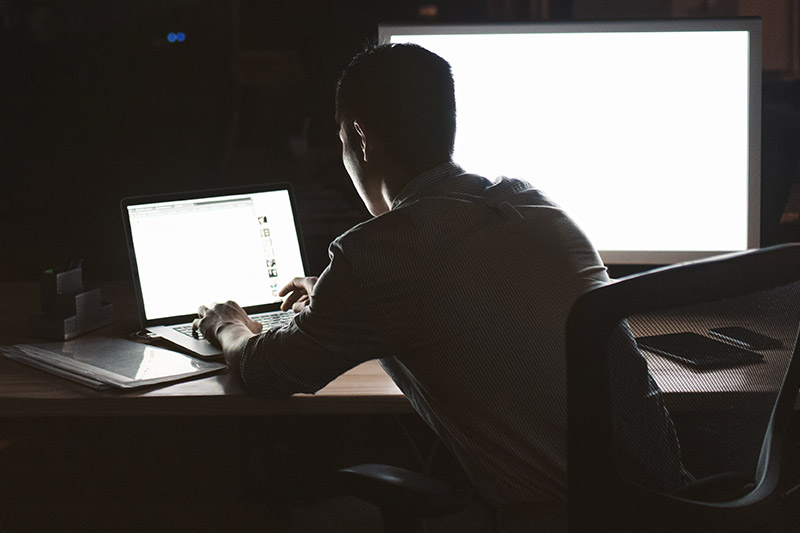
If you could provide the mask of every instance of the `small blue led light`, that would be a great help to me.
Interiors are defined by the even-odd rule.
[[[167,37],[167,40],[171,43],[175,42],[177,38],[176,34],[174,33],[169,33]]]
[[[185,39],[185,35],[183,32],[179,32],[176,34],[176,38],[178,42],[183,42]]]

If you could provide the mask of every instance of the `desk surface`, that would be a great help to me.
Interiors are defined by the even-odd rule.
[[[151,387],[129,391],[96,391],[4,358],[0,356],[0,416],[132,416],[177,415],[200,416],[219,415],[232,416],[312,414],[403,413],[412,412],[411,405],[376,361],[367,362],[342,375],[314,395],[299,394],[287,399],[271,400],[249,396],[236,377],[226,373],[161,387]],[[685,371],[669,360],[645,354],[648,359],[651,372],[674,407],[694,404],[693,395],[714,393],[724,406],[731,383],[739,383],[742,390],[758,393],[749,386],[757,376],[776,372],[779,368],[768,360],[762,365],[700,373],[687,384]],[[25,335],[30,318],[39,306],[38,284],[0,282],[0,345],[43,342]],[[103,300],[114,303],[115,320],[113,324],[88,334],[123,337],[138,329],[136,305],[129,285],[118,283],[103,285]],[[800,396],[794,408],[800,411]]]
[[[308,414],[402,413],[413,410],[408,401],[376,361],[367,362],[340,376],[314,395],[296,395],[288,399],[272,400],[254,397],[247,393],[237,378],[226,372],[208,377],[166,386],[144,388],[131,391],[96,391],[16,362],[0,357],[0,416],[160,416],[173,415],[212,416],[216,415],[235,416]],[[38,283],[18,283],[0,282],[0,345],[43,342],[26,335],[30,318],[39,308]],[[114,323],[89,334],[124,337],[139,329],[135,303],[130,286],[119,283],[103,285],[103,300],[114,303]]]

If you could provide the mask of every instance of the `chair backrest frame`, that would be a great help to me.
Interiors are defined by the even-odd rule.
[[[598,482],[613,479],[613,449],[611,419],[612,412],[607,354],[597,347],[606,345],[614,328],[626,317],[670,307],[690,305],[736,297],[776,288],[800,280],[800,243],[729,254],[670,266],[627,277],[584,294],[574,305],[568,319],[566,332],[568,385],[568,478],[571,528],[576,525],[573,517],[582,516],[596,529],[598,516],[608,512],[607,502],[597,497]],[[774,499],[779,482],[783,435],[800,386],[800,360],[797,343],[784,379],[784,383],[773,410],[759,460],[757,487],[747,495],[733,501],[702,505],[711,512],[724,510],[735,515]],[[697,503],[674,498],[670,505],[692,510]],[[647,489],[637,495],[647,500]]]

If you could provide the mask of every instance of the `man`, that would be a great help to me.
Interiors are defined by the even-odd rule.
[[[564,332],[569,307],[580,294],[608,282],[606,271],[591,243],[564,212],[525,182],[503,178],[495,182],[465,172],[451,161],[455,131],[454,83],[447,61],[415,45],[384,45],[357,55],[338,81],[336,101],[343,162],[359,194],[374,218],[349,230],[330,244],[330,263],[319,278],[296,278],[280,291],[287,297],[282,307],[298,312],[291,325],[263,333],[234,302],[201,308],[195,324],[209,340],[222,346],[226,361],[252,393],[274,396],[316,391],[344,371],[376,357],[423,418],[434,429],[463,466],[476,490],[490,505],[501,510],[523,506],[559,508],[564,506],[566,490],[566,390]]]

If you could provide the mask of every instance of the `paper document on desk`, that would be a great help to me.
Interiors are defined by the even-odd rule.
[[[51,374],[100,390],[112,388],[112,385],[84,376],[52,366],[46,363],[42,363],[35,359],[31,358],[14,346],[2,346],[0,351],[5,357],[39,369]]]
[[[6,357],[95,388],[117,387],[126,389],[181,380],[204,375],[224,369],[225,365],[220,363],[205,361],[167,349],[117,338],[93,337],[62,342],[32,345],[22,344],[0,348]]]

